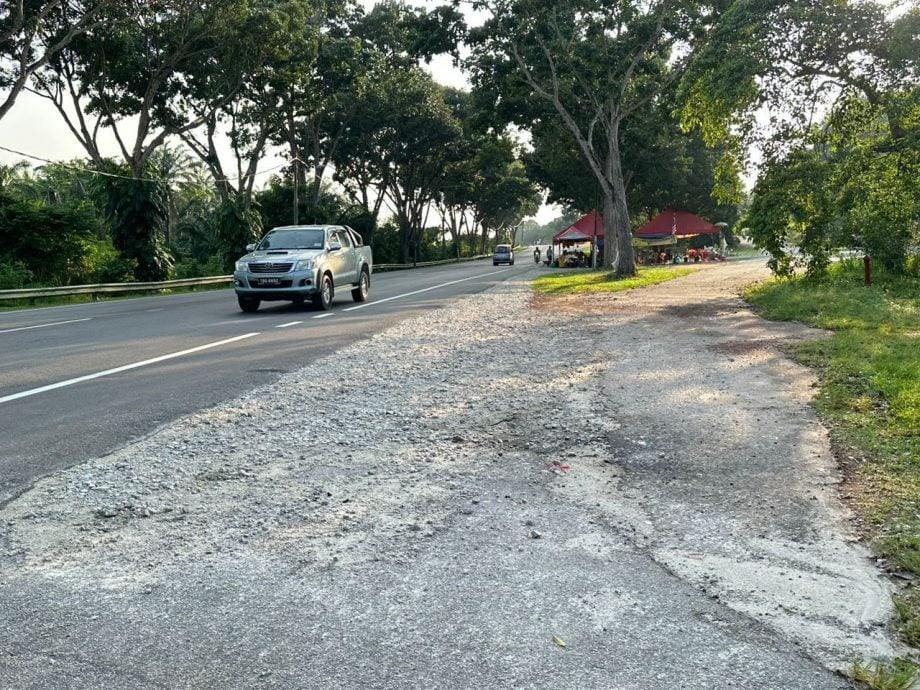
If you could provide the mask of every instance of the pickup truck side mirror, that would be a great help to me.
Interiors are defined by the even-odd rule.
[[[342,249],[342,245],[338,242],[333,242],[329,244],[328,251],[332,252],[333,251],[338,251]]]
[[[249,243],[251,244],[247,244],[245,248],[247,252],[251,252],[255,249],[256,245],[253,243]]]

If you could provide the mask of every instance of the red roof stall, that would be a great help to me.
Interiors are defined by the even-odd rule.
[[[674,210],[669,208],[664,211],[634,232],[635,237],[646,240],[662,239],[673,237],[688,237],[703,234],[720,234],[720,228],[697,216],[688,212]]]
[[[570,226],[557,233],[553,238],[553,243],[591,241],[594,237],[603,238],[603,218],[594,210],[583,217]]]

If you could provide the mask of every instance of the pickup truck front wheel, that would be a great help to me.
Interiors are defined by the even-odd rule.
[[[333,287],[330,275],[324,274],[321,279],[319,289],[312,298],[313,305],[323,311],[328,310],[331,306],[333,295]]]
[[[351,293],[352,297],[355,302],[363,302],[367,301],[369,293],[369,284],[370,280],[368,270],[364,267],[361,271],[357,286],[352,289]]]
[[[259,308],[260,302],[259,298],[240,295],[238,295],[238,303],[241,310],[247,313],[255,313]]]

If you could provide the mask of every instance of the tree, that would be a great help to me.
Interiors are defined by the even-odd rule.
[[[430,78],[418,68],[420,62],[442,53],[456,53],[459,41],[466,30],[462,15],[455,9],[446,5],[426,11],[410,7],[404,2],[379,2],[368,15],[359,16],[352,26],[353,35],[362,47],[359,58],[364,68],[349,95],[348,121],[335,138],[337,145],[331,158],[336,168],[334,179],[342,184],[351,200],[365,209],[373,230],[385,201],[396,214],[399,229],[401,261],[407,260],[409,249],[419,240],[429,204],[436,198],[436,186],[445,180],[445,169],[454,153],[444,146],[457,135],[457,126],[444,102],[443,94]],[[374,236],[371,231],[366,239],[370,242]]]
[[[445,183],[449,164],[457,158],[457,148],[461,135],[460,126],[444,102],[442,89],[419,67],[404,71],[396,70],[377,75],[364,94],[357,110],[358,116],[342,139],[336,160],[336,179],[342,183],[350,197],[377,216],[385,200],[395,215],[400,232],[400,261],[407,261],[411,250],[420,240],[428,209]]]
[[[442,91],[445,103],[460,127],[460,134],[454,145],[454,154],[446,164],[444,178],[435,200],[442,219],[442,225],[457,246],[455,252],[460,250],[460,240],[465,230],[469,249],[484,253],[490,237],[518,226],[522,218],[537,211],[542,199],[540,191],[527,174],[521,155],[521,148],[511,137],[497,133],[487,125],[488,119],[477,109],[475,100],[469,92],[447,88]],[[475,237],[478,228],[479,236]]]
[[[292,177],[287,174],[283,177],[275,175],[270,178],[268,185],[256,193],[255,201],[262,219],[263,226],[268,228],[291,224],[291,202],[294,197],[294,186]],[[345,223],[350,213],[348,200],[342,195],[336,192],[331,183],[327,182],[321,186],[321,192],[318,200],[314,203],[311,199],[298,195],[299,206],[298,215],[303,223]],[[308,178],[307,183],[312,185],[312,181]]]
[[[117,4],[110,0],[34,0],[30,2],[18,1],[0,3],[0,121],[7,114],[22,91],[26,89],[31,77],[80,35],[104,28],[117,19],[105,11]]]
[[[253,37],[263,38],[266,32],[257,30],[262,23],[271,21],[271,16],[255,10],[247,0],[209,0],[191,4],[181,0],[162,0],[156,4],[134,0],[103,7],[102,20],[110,22],[105,31],[91,31],[74,38],[66,48],[59,51],[36,78],[39,92],[53,103],[98,169],[108,166],[100,148],[99,135],[103,129],[111,132],[121,152],[131,184],[107,184],[103,188],[124,198],[110,200],[109,209],[127,208],[146,198],[145,211],[136,215],[135,220],[153,223],[123,228],[138,237],[115,242],[121,249],[136,251],[138,278],[163,279],[170,263],[158,238],[166,219],[154,217],[156,212],[166,213],[166,206],[160,204],[155,180],[145,176],[151,156],[172,135],[179,135],[205,123],[211,113],[230,101],[241,86],[245,75],[260,68],[266,54]]]
[[[474,51],[469,62],[475,85],[484,99],[498,104],[499,119],[514,122],[523,127],[554,117],[564,126],[600,189],[607,242],[605,263],[618,277],[635,274],[622,146],[624,126],[681,77],[685,65],[697,42],[704,36],[714,9],[712,3],[666,0],[647,2],[618,2],[570,0],[548,4],[534,0],[484,0],[478,4],[493,14],[481,29],[470,33]]]
[[[34,172],[23,178],[19,186],[22,193],[30,198],[43,201],[48,204],[67,204],[83,202],[95,203],[92,191],[93,170],[86,159],[75,159],[70,161],[63,161],[48,163],[36,168]]]
[[[735,132],[761,147],[764,161],[747,222],[755,238],[772,252],[771,268],[779,274],[790,274],[797,260],[785,251],[789,243],[802,250],[799,259],[812,275],[822,272],[834,248],[858,246],[870,251],[892,270],[904,270],[908,247],[917,242],[920,202],[917,174],[920,131],[920,9],[907,3],[894,3],[895,7],[844,0],[774,1],[736,0],[724,15],[709,44],[697,54],[682,86],[684,124],[699,127],[708,141],[720,140]],[[767,110],[771,119],[767,128],[757,121],[754,112]]]
[[[639,116],[624,124],[623,132],[622,159],[628,207],[634,225],[640,224],[668,207],[687,210],[713,221],[735,222],[738,214],[737,205],[743,195],[737,167],[728,174],[717,172],[717,167],[725,158],[725,144],[707,147],[697,132],[686,133],[681,130],[668,98],[662,103],[649,104]],[[532,150],[525,155],[528,172],[535,181],[548,190],[548,201],[585,213],[600,206],[601,190],[594,175],[585,163],[569,133],[558,120],[549,119],[534,124],[531,130]]]
[[[23,160],[12,164],[0,164],[0,192],[7,191],[19,187],[23,181],[30,173],[31,165]]]
[[[245,208],[251,207],[258,168],[269,145],[276,142],[287,145],[291,162],[290,169],[295,179],[293,222],[298,222],[299,189],[305,179],[304,147],[315,149],[304,144],[301,127],[308,114],[323,113],[321,125],[309,119],[311,134],[328,120],[341,127],[347,126],[347,120],[337,117],[336,104],[341,99],[327,83],[349,82],[345,75],[351,70],[345,57],[337,60],[328,56],[354,51],[354,40],[348,36],[346,20],[352,8],[351,0],[320,2],[316,0],[273,0],[260,9],[266,19],[248,30],[248,43],[261,55],[261,69],[245,72],[241,88],[227,103],[215,110],[204,107],[201,111],[204,123],[200,130],[182,132],[182,138],[210,169],[223,203],[239,195]],[[220,158],[218,141],[222,134],[228,134],[234,160],[229,165]],[[324,166],[328,157],[318,156],[316,166]],[[326,142],[324,133],[315,135],[318,142]],[[327,119],[325,113],[335,113]]]
[[[252,207],[245,205],[242,196],[237,195],[222,203],[217,210],[216,218],[217,243],[220,248],[220,256],[224,270],[232,271],[235,260],[245,253],[246,246],[257,241],[261,237],[263,229],[259,213]]]
[[[810,277],[823,274],[835,249],[857,247],[877,259],[890,271],[902,274],[909,266],[910,248],[920,245],[920,148],[892,146],[892,137],[882,112],[863,99],[857,98],[844,107],[842,103],[822,125],[793,149],[768,161],[754,189],[754,196],[745,220],[754,241],[770,251],[769,265],[776,275],[790,276],[797,266],[803,266]],[[916,121],[920,123],[920,102],[914,103]],[[799,249],[794,254],[789,251],[790,246]]]
[[[251,12],[247,0],[210,0],[190,5],[182,0],[165,0],[154,5],[139,0],[107,10],[126,19],[105,31],[90,32],[75,39],[52,60],[38,78],[38,92],[52,102],[92,160],[99,165],[104,161],[98,138],[101,130],[110,130],[134,179],[139,179],[152,153],[171,136],[193,129],[205,122],[200,103],[208,103],[213,110],[228,102],[240,87],[244,71],[261,65],[261,56],[252,56],[244,34],[262,16]]]
[[[733,129],[753,138],[766,136],[776,146],[808,134],[812,126],[848,94],[859,93],[869,104],[883,108],[892,136],[901,138],[903,114],[887,96],[916,87],[920,66],[920,10],[910,2],[895,1],[892,6],[849,0],[735,0],[722,16],[708,43],[696,54],[681,88],[684,123],[700,127],[708,141],[727,138]],[[768,106],[772,126],[766,129],[754,119],[755,111]]]
[[[295,52],[292,60],[281,74],[287,77],[278,89],[277,125],[272,139],[287,146],[291,163],[293,198],[293,223],[299,222],[300,188],[305,186],[308,176],[312,179],[307,204],[315,206],[319,203],[326,172],[336,154],[341,138],[350,125],[371,63],[347,22],[357,22],[347,3],[330,4],[326,8],[326,13],[310,35],[301,37],[305,48]]]
[[[182,209],[182,196],[200,182],[201,164],[190,155],[188,151],[180,147],[165,144],[154,152],[150,159],[151,168],[155,177],[163,183],[166,197],[167,214],[164,234],[167,244],[171,243],[174,229],[179,220]]]
[[[540,204],[541,196],[537,187],[526,174],[525,166],[517,154],[516,146],[508,137],[491,136],[478,138],[474,162],[475,177],[472,192],[475,221],[481,226],[482,234],[481,252],[485,253],[488,231],[492,230],[497,234],[500,230],[516,227],[524,217],[536,213]]]
[[[410,6],[402,0],[385,0],[376,3],[371,11],[357,22],[354,28],[355,35],[364,43],[373,46],[378,54],[385,57],[389,70],[406,70],[419,65],[421,61],[428,62],[438,54],[450,54],[458,58],[458,46],[465,36],[467,28],[462,13],[455,7],[447,4],[435,7],[428,11]]]
[[[122,256],[135,262],[134,276],[137,281],[160,281],[166,279],[173,264],[173,259],[166,244],[165,236],[168,213],[167,186],[155,176],[155,171],[149,163],[145,169],[147,174],[139,179],[133,177],[125,165],[106,160],[103,174],[95,178],[95,187],[109,225],[113,243]]]

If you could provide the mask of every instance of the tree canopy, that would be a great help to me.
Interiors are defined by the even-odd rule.
[[[630,176],[624,148],[627,128],[675,86],[721,10],[721,3],[663,0],[656,2],[615,2],[571,0],[548,4],[531,0],[484,0],[478,4],[492,14],[483,27],[470,33],[474,52],[468,63],[474,76],[474,83],[484,102],[494,102],[497,113],[504,120],[568,142],[567,149],[579,152],[582,165],[592,172],[603,209],[606,242],[605,263],[622,277],[635,273],[627,188]]]
[[[771,249],[775,271],[791,272],[796,256],[818,273],[838,247],[864,247],[893,270],[910,270],[912,247],[917,246],[920,11],[907,1],[883,7],[867,0],[666,0],[610,2],[603,0],[475,0],[484,22],[471,29],[458,2],[422,8],[393,0],[367,7],[353,0],[207,0],[193,5],[183,1],[38,0],[0,7],[0,120],[25,88],[43,96],[56,108],[90,160],[40,170],[12,167],[0,169],[0,186],[18,197],[50,206],[84,202],[97,217],[96,236],[118,250],[138,278],[163,278],[175,272],[174,264],[225,265],[268,223],[354,219],[372,244],[380,219],[393,216],[381,241],[399,262],[426,255],[485,251],[490,242],[510,238],[544,198],[576,214],[599,206],[605,221],[605,264],[618,277],[635,273],[631,228],[669,205],[730,223],[737,219],[750,147],[759,151],[759,176],[744,220],[759,243]],[[444,88],[425,67],[438,56],[464,62],[473,84],[470,91]],[[102,148],[103,133],[115,138],[116,158]],[[268,155],[280,155],[287,163],[269,171]],[[199,164],[175,147],[181,140]],[[791,243],[803,251],[785,255]]]
[[[896,3],[888,8],[872,2],[813,0],[806,2],[738,0],[732,4],[708,45],[700,53],[682,85],[684,123],[698,128],[710,143],[737,137],[757,146],[762,155],[761,171],[746,222],[757,242],[771,250],[771,267],[781,275],[790,275],[798,261],[812,274],[821,273],[837,248],[860,248],[881,260],[890,270],[903,271],[910,266],[910,254],[920,241],[920,180],[917,175],[920,128],[920,12],[912,3]],[[802,251],[789,254],[788,247]]]

